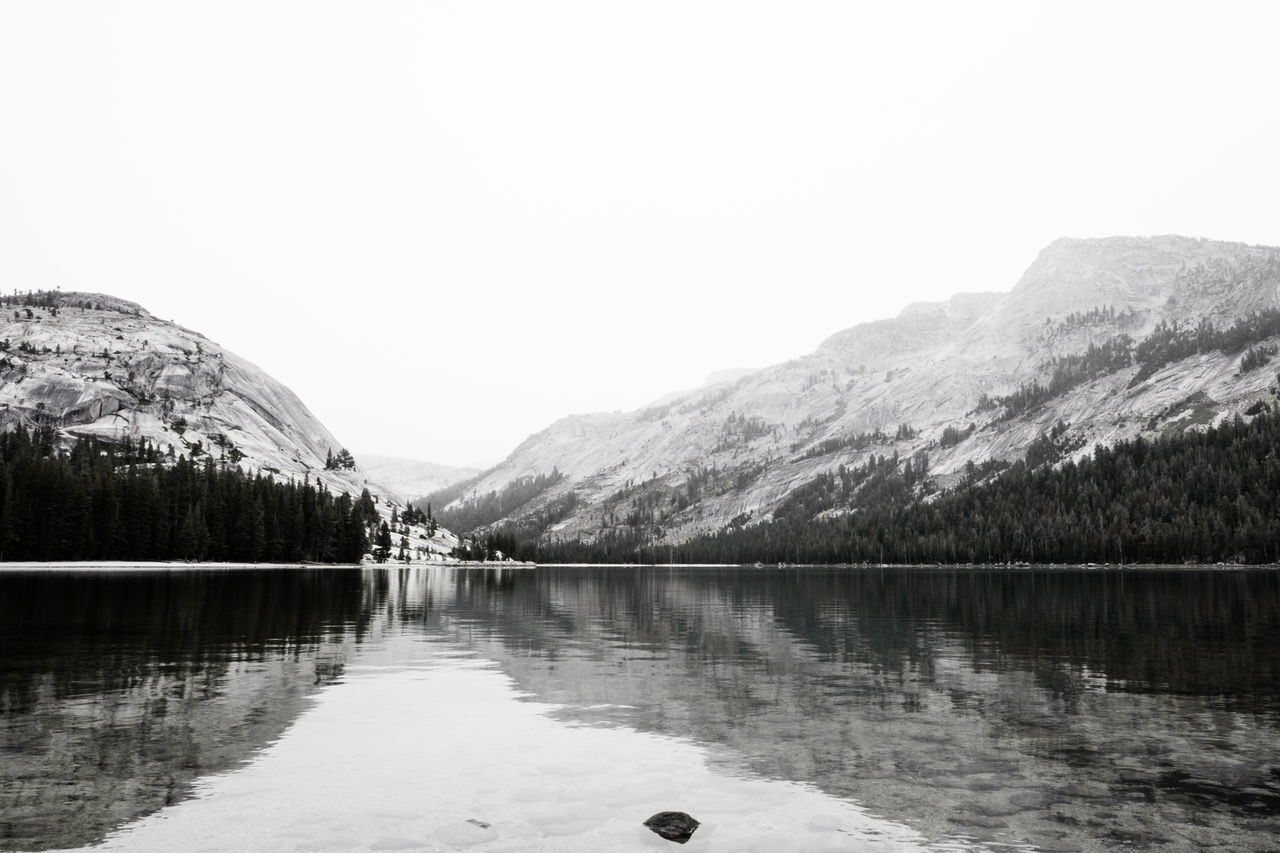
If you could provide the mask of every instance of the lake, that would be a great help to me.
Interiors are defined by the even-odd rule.
[[[1260,851],[1280,849],[1280,573],[1262,570],[1078,570],[588,567],[519,569],[430,568],[0,572],[0,849],[208,850],[759,851]],[[674,847],[641,825],[653,812],[685,810],[703,823],[685,848]]]

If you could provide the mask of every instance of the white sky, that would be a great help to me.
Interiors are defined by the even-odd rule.
[[[722,368],[773,364],[812,351],[829,333],[963,290],[1009,290],[1043,245],[1058,237],[1171,233],[1280,245],[1280,3],[1071,3],[641,2],[145,2],[0,0],[0,290],[57,287],[114,293],[215,339],[291,386],[351,450],[474,465],[495,463],[527,436],[567,413],[634,408]]]

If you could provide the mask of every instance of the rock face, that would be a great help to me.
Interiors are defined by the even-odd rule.
[[[665,811],[654,815],[645,821],[644,825],[654,832],[667,840],[682,844],[686,843],[700,825],[700,822],[683,812],[673,811]]]
[[[136,304],[102,294],[57,292],[7,298],[0,312],[0,425],[50,425],[66,443],[81,437],[145,439],[161,449],[199,460],[207,457],[285,478],[320,480],[332,491],[381,491],[359,468],[325,471],[326,456],[342,446],[290,390],[252,364],[193,331],[156,318]]]
[[[1169,236],[1152,238],[1061,239],[1044,249],[1011,292],[959,294],[944,302],[911,304],[894,319],[864,324],[833,334],[809,355],[677,396],[633,412],[569,416],[526,440],[505,460],[476,480],[451,506],[459,507],[524,478],[558,470],[563,476],[553,487],[504,511],[491,525],[516,524],[547,541],[557,538],[590,540],[619,526],[643,531],[650,542],[677,542],[697,534],[767,519],[792,490],[823,473],[862,464],[872,455],[927,456],[929,475],[940,488],[956,482],[970,463],[1021,459],[1031,445],[1062,422],[1079,453],[1149,432],[1192,428],[1241,411],[1269,392],[1276,366],[1242,371],[1242,352],[1213,350],[1178,358],[1147,376],[1133,363],[1098,372],[1019,413],[992,403],[1034,383],[1048,385],[1059,362],[1118,341],[1142,342],[1163,323],[1193,328],[1206,319],[1220,329],[1257,313],[1280,308],[1280,249]],[[1254,345],[1280,341],[1270,333]]]

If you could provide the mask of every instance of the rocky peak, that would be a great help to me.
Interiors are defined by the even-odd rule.
[[[1257,282],[1280,269],[1280,249],[1175,236],[1060,239],[1044,248],[1009,295],[1006,311],[1052,319],[1092,308],[1112,307],[1117,311],[1143,314],[1153,325],[1160,320],[1177,319],[1176,313],[1237,318],[1267,306],[1267,295],[1257,291]],[[1274,287],[1269,295],[1273,304],[1276,296]]]

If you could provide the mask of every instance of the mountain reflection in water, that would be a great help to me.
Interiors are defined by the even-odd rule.
[[[723,758],[767,777],[805,781],[937,837],[957,831],[982,842],[1031,842],[1044,851],[1115,847],[1178,850],[1228,843],[1233,850],[1273,850],[1280,825],[1280,580],[1275,572],[877,569],[546,568],[499,583],[459,576],[452,605],[426,613],[427,622],[493,658],[539,701],[564,704],[563,716],[689,737],[724,748]]]
[[[805,782],[935,838],[965,837],[975,846],[1028,843],[1046,852],[1113,848],[1273,850],[1280,824],[1280,574],[1263,571],[1011,571],[912,569],[719,569],[583,567],[533,570],[419,569],[208,571],[161,573],[0,573],[0,848],[35,849],[89,843],[120,823],[182,798],[194,779],[238,766],[275,741],[303,713],[307,697],[341,676],[371,638],[417,634],[497,662],[517,688],[574,724],[626,727],[705,743],[725,772]]]
[[[195,777],[232,768],[278,737],[301,711],[306,696],[341,673],[344,658],[360,637],[370,614],[365,579],[359,569],[339,570],[140,572],[115,570],[0,574],[0,849],[43,849],[87,843],[127,820],[183,798]]]

